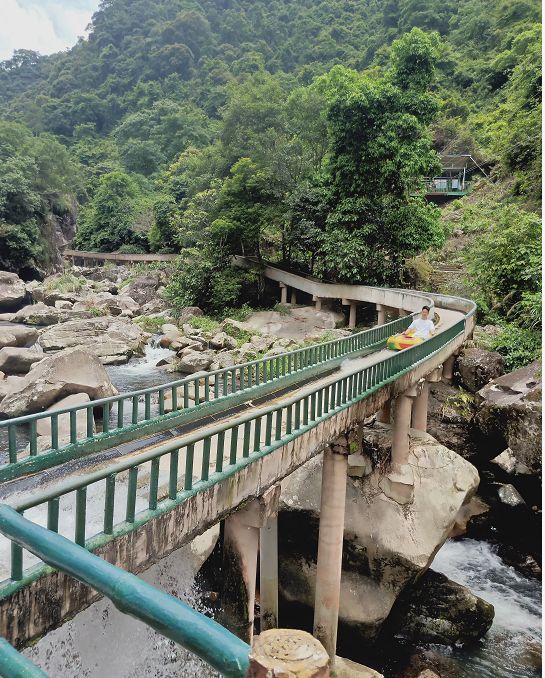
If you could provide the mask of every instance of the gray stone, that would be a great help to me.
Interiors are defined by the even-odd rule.
[[[230,349],[234,349],[237,345],[237,341],[233,337],[222,331],[212,337],[209,342],[210,348],[217,350]]]
[[[66,300],[56,300],[54,304],[54,308],[61,310],[71,310],[73,306],[73,302]]]
[[[415,642],[449,645],[462,645],[475,642],[484,636],[491,627],[494,617],[494,606],[474,594],[467,588],[432,570],[428,570],[416,583],[405,591],[398,601],[390,621],[394,633]]]
[[[209,368],[215,356],[213,352],[205,351],[206,352],[190,351],[182,356],[177,363],[177,370],[183,372],[192,374],[193,373],[205,370]]]
[[[12,323],[15,316],[15,313],[0,313],[0,322],[5,322]]]
[[[512,507],[516,507],[525,503],[523,498],[513,485],[508,484],[498,486],[498,495],[502,503]]]
[[[0,370],[9,375],[22,375],[28,373],[31,368],[32,364],[37,362],[43,359],[43,354],[38,353],[27,348],[13,347],[5,347],[0,350]]]
[[[118,317],[103,316],[101,317],[70,321],[48,328],[42,333],[39,342],[45,352],[56,351],[72,347],[80,347],[99,356],[104,364],[121,364],[128,361],[133,355],[140,354],[149,336],[139,326],[126,319]]]
[[[26,290],[24,282],[14,273],[4,271],[0,271],[0,310],[5,311],[15,310],[23,303],[26,295]]]
[[[42,302],[37,302],[39,303],[24,307],[18,311],[14,318],[15,322],[29,325],[42,326],[54,325],[60,322],[63,315],[63,311],[47,305]]]
[[[32,327],[28,327],[23,325],[18,325],[13,324],[5,326],[0,326],[0,348],[7,346],[15,346],[22,347],[29,346],[35,343],[39,336],[38,331]]]
[[[72,394],[87,393],[91,399],[97,399],[118,394],[98,357],[93,353],[76,348],[67,350],[44,359],[24,377],[19,380],[0,403],[0,416],[11,417],[42,411],[60,399]]]
[[[162,279],[161,273],[157,271],[152,271],[139,276],[127,286],[123,288],[124,293],[142,306],[153,301],[157,298],[158,289],[161,285]]]
[[[475,419],[475,423],[485,442],[492,459],[508,447],[518,463],[528,468],[532,474],[541,474],[542,446],[541,364],[537,361],[525,367],[498,378],[479,391],[477,395],[479,406]]]
[[[523,463],[519,462],[511,450],[508,448],[499,455],[490,461],[495,464],[508,474],[516,474],[527,475],[531,473],[530,469]]]
[[[498,353],[479,348],[465,348],[457,359],[456,363],[461,382],[464,387],[471,392],[475,393],[492,380],[504,374],[504,365],[502,356]]]

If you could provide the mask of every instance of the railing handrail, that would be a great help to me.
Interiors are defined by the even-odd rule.
[[[120,611],[139,619],[160,633],[198,656],[225,676],[236,678],[242,678],[247,674],[250,646],[212,619],[197,611],[178,599],[91,553],[62,536],[26,519],[9,506],[0,503],[0,531],[14,543],[38,556],[43,562],[88,585],[111,600]],[[45,674],[35,673],[36,678]]]
[[[131,253],[113,253],[95,252],[66,249],[63,253],[63,257],[75,257],[100,260],[121,261],[139,261],[144,262],[171,261],[176,259],[179,256],[175,254],[161,254],[139,253],[129,254]]]
[[[3,678],[48,678],[47,674],[45,673],[25,656],[20,653],[11,645],[4,638],[0,637],[0,675]]]

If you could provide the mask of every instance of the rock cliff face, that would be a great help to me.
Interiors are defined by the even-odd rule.
[[[378,425],[364,432],[362,453],[369,457],[368,474],[361,478],[348,478],[346,504],[340,619],[361,642],[374,643],[401,592],[429,567],[435,554],[449,536],[459,511],[477,489],[479,479],[477,471],[471,464],[424,433],[412,430],[409,464],[413,467],[415,482],[413,502],[402,505],[385,496],[380,487],[389,456],[390,431],[389,426]],[[280,516],[280,593],[286,601],[301,604],[309,608],[313,607],[321,483],[321,457],[310,461],[284,481],[282,488],[282,508]]]

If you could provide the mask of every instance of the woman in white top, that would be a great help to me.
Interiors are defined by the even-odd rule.
[[[428,339],[435,333],[435,327],[433,322],[429,318],[430,307],[423,305],[420,318],[414,320],[404,333],[403,331],[403,336],[414,336],[422,338],[424,340]]]

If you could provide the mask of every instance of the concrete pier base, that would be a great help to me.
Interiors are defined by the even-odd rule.
[[[313,632],[315,637],[323,644],[333,664],[335,656],[339,610],[341,573],[344,527],[348,449],[343,450],[335,445],[335,450],[331,447],[326,448],[323,459],[320,514]]]
[[[269,678],[273,676],[289,678],[330,678],[329,655],[319,641],[307,632],[293,629],[273,629],[262,633],[255,638],[249,657],[249,665],[248,678]]]
[[[379,326],[385,324],[386,320],[386,308],[385,306],[380,304],[376,304],[377,316],[377,326]]]
[[[446,383],[452,383],[454,371],[454,365],[456,356],[453,354],[446,359],[443,364],[442,380]]]
[[[297,298],[295,289],[292,289],[291,293],[290,302],[292,305],[296,305],[297,303]]]
[[[259,546],[260,552],[260,624],[261,632],[271,629],[277,628],[278,624],[278,521],[276,516],[269,519],[266,525],[260,529],[260,542]]]
[[[281,292],[281,296],[280,303],[285,305],[286,303],[287,305],[287,286],[283,283],[279,283],[280,288]]]
[[[430,383],[436,383],[442,379],[442,368],[438,368],[426,376],[421,385],[421,391],[414,400],[412,410],[412,428],[426,432],[427,430],[429,387]]]
[[[420,389],[415,386],[409,389],[395,399],[392,421],[392,463],[399,465],[407,464],[409,452],[409,430],[411,422],[411,416],[413,400],[419,393]]]

